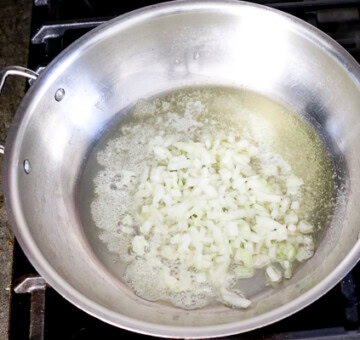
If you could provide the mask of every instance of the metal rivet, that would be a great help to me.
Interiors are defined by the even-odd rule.
[[[26,174],[29,174],[31,171],[31,165],[29,161],[30,160],[25,159],[23,163],[24,170]]]
[[[60,88],[56,91],[55,96],[55,100],[59,102],[60,101],[64,98],[65,94],[65,90],[62,88]]]

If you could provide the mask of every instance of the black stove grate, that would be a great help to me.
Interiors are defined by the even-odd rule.
[[[63,1],[59,0],[35,0],[32,17],[32,30],[29,54],[29,67],[35,70],[40,67],[44,67],[65,48],[78,38],[100,24],[119,15],[132,10],[155,3],[155,1],[147,0],[127,1],[121,2],[114,1],[92,0]],[[346,48],[359,62],[360,58],[360,0],[327,0],[285,1],[258,0],[253,2],[270,6],[287,12],[297,16],[324,31]]]
[[[136,338],[141,336],[109,325],[87,314],[68,302],[45,283],[28,261],[17,242],[15,241],[9,331],[9,340],[72,340]],[[31,36],[28,66],[34,70],[41,70],[65,48],[88,31],[106,21],[128,11],[156,3],[150,0],[122,1],[87,0],[34,0],[32,15]],[[346,278],[323,297],[298,313],[272,325],[244,334],[227,337],[226,339],[344,339],[360,339],[359,303],[360,299],[360,264],[358,264]],[[346,48],[359,63],[360,59],[360,0],[326,0],[284,1],[260,0],[254,2],[267,5],[295,15],[324,31]]]

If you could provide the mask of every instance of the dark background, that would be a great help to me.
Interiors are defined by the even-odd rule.
[[[0,71],[4,66],[15,65],[21,65],[26,66],[27,59],[30,29],[30,23],[32,0],[0,0]],[[9,293],[10,275],[12,259],[13,239],[10,227],[7,222],[2,187],[2,177],[0,171],[0,340],[7,339],[7,333],[9,302]],[[25,86],[24,78],[10,77],[7,81],[0,97],[0,144],[4,144],[7,132],[12,118],[20,101],[24,94]],[[0,155],[0,170],[2,167],[2,158]]]

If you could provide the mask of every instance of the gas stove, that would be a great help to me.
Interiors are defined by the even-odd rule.
[[[63,340],[133,338],[146,337],[111,326],[85,313],[67,301],[50,287],[46,283],[36,272],[16,242],[14,248],[9,336],[9,340]],[[34,0],[32,18],[28,65],[30,69],[40,72],[63,50],[77,39],[95,27],[119,15],[132,10],[159,2],[150,0],[116,1],[92,0]],[[360,264],[358,264],[339,284],[313,304],[294,315],[272,325],[244,334],[231,336],[225,339],[360,339],[360,321],[358,304],[360,300]],[[259,0],[254,2],[276,8],[299,17],[327,33],[351,53],[356,60],[360,62],[360,0],[327,0],[283,1]]]

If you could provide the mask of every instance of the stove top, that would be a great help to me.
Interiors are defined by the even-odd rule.
[[[87,314],[71,304],[51,288],[45,282],[36,272],[23,253],[19,246],[15,241],[14,251],[9,332],[9,340],[63,340],[131,338],[145,337],[109,325]],[[40,71],[65,48],[88,31],[102,23],[123,13],[158,2],[148,0],[118,1],[90,0],[34,0],[29,51],[28,68]],[[301,311],[275,324],[244,334],[231,336],[225,339],[360,339],[360,319],[359,314],[360,288],[360,264],[358,264],[339,284],[317,301]],[[350,52],[359,63],[360,61],[360,0],[327,0],[281,1],[259,0],[253,2],[262,4],[285,11],[303,19],[327,33]]]

